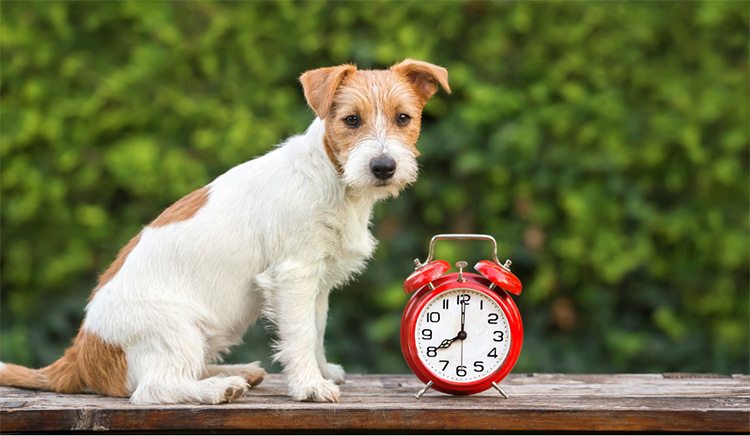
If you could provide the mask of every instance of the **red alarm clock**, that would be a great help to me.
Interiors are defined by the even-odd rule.
[[[522,288],[521,282],[510,270],[511,261],[502,264],[498,261],[496,240],[491,236],[475,234],[438,234],[431,239],[427,260],[423,263],[416,259],[417,270],[404,281],[405,293],[413,293],[404,311],[401,327],[401,348],[408,365],[421,381],[428,385],[416,395],[419,399],[430,386],[442,392],[458,395],[474,394],[493,387],[507,397],[497,384],[510,372],[517,360],[522,346],[523,332],[520,314],[509,293],[520,295]],[[457,262],[458,272],[445,274],[452,267],[445,260],[433,260],[435,241],[448,239],[459,240],[486,240],[492,243],[493,261],[481,260],[474,267],[478,274],[464,272],[467,262]]]

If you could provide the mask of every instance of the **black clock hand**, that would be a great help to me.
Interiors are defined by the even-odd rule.
[[[461,327],[460,331],[465,331],[464,327],[465,325],[465,314],[466,302],[464,298],[466,294],[462,294],[461,309]]]
[[[459,339],[460,339],[460,335],[457,335],[457,336],[451,339],[447,339],[443,340],[439,346],[438,345],[437,349],[443,348],[447,348],[455,341]]]
[[[438,347],[437,345],[437,349],[444,348],[448,348],[451,344],[457,340],[462,340],[466,339],[467,335],[465,331],[461,330],[456,337],[449,339],[444,339]]]

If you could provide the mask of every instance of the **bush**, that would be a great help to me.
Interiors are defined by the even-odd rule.
[[[331,360],[343,363],[352,372],[407,372],[398,344],[399,317],[407,299],[401,288],[415,257],[424,258],[430,236],[447,232],[486,232],[498,238],[501,258],[511,258],[526,290],[516,300],[524,317],[526,340],[516,371],[593,372],[697,371],[748,372],[750,225],[748,170],[748,3],[740,2],[503,3],[499,2],[309,2],[6,2],[2,4],[0,110],[2,173],[2,360],[44,366],[59,357],[80,324],[86,299],[97,278],[124,244],[165,207],[235,165],[261,154],[290,134],[303,131],[315,115],[306,106],[296,77],[305,70],[353,61],[363,68],[381,68],[411,56],[448,67],[453,95],[439,94],[425,107],[420,181],[397,199],[376,206],[373,228],[380,245],[364,276],[333,296],[327,343]],[[478,243],[440,244],[437,255],[450,261],[488,259],[488,248]],[[255,327],[229,360],[268,359],[263,328]]]

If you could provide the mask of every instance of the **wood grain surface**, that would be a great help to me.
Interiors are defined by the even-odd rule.
[[[419,401],[414,395],[424,386],[412,375],[349,375],[341,388],[341,402],[336,404],[300,403],[289,400],[282,375],[271,375],[237,402],[212,406],[192,404],[147,406],[129,404],[126,399],[87,395],[66,395],[4,387],[0,388],[0,432],[76,432],[83,431],[216,432],[271,431],[294,432],[310,430],[329,432],[346,432],[367,430],[404,432],[425,431],[433,432],[490,431],[535,432],[652,432],[700,433],[721,432],[750,433],[750,375],[671,374],[564,375],[560,374],[514,374],[505,379],[500,385],[510,397],[504,400],[494,389],[472,396],[452,396],[429,390]]]

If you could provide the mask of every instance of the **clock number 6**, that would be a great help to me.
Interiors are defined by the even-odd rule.
[[[462,377],[466,376],[467,375],[466,366],[457,366],[456,371],[457,376]]]

